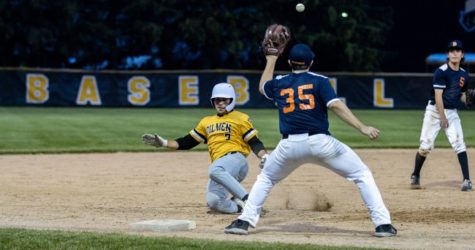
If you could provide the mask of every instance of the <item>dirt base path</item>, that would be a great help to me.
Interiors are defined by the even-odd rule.
[[[197,228],[189,232],[163,233],[146,233],[150,235],[161,235],[211,239],[302,243],[396,248],[463,249],[475,248],[475,192],[460,192],[461,171],[455,154],[449,149],[436,149],[426,162],[422,172],[423,190],[409,190],[409,179],[412,169],[415,150],[355,150],[371,168],[399,233],[397,237],[380,239],[371,236],[374,229],[355,185],[321,167],[314,165],[304,165],[275,187],[265,205],[268,212],[260,221],[256,230],[252,230],[249,236],[225,235],[222,230],[237,216],[211,213],[206,206],[204,192],[207,180],[207,168],[209,160],[207,152],[123,153],[103,154],[21,155],[0,155],[0,227],[18,227],[36,229],[79,230],[129,233],[129,223],[154,219],[184,219],[196,221]],[[250,155],[250,173],[244,182],[245,188],[250,189],[258,174],[257,157]],[[471,148],[468,152],[472,175],[475,174],[475,150]],[[331,209],[326,212],[311,210],[315,204],[331,204]]]

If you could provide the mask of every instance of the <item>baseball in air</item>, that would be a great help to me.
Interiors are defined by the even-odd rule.
[[[298,3],[296,6],[296,11],[299,12],[303,12],[305,9],[305,5],[301,3]]]

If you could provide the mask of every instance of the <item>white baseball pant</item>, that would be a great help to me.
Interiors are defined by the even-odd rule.
[[[428,104],[426,107],[420,138],[420,142],[419,153],[424,156],[427,156],[434,147],[434,143],[439,132],[441,128],[440,123],[440,116],[438,111],[435,105]],[[449,124],[448,128],[444,129],[446,135],[453,149],[457,154],[466,151],[466,146],[464,140],[463,132],[460,119],[458,115],[457,109],[445,109],[444,111]]]
[[[312,163],[324,166],[350,181],[352,181],[358,186],[360,194],[368,210],[372,221],[375,226],[386,224],[391,224],[390,215],[382,199],[381,195],[370,170],[361,160],[353,150],[343,143],[331,136],[323,134],[318,134],[309,136],[308,134],[300,134],[296,135],[289,135],[288,139],[282,139],[268,158],[262,171],[258,176],[256,181],[253,186],[243,212],[238,218],[249,222],[252,227],[255,227],[259,219],[261,210],[265,201],[274,185],[286,177],[293,171],[304,163]]]

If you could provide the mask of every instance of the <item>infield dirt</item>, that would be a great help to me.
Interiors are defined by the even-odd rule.
[[[416,150],[381,150],[365,149],[356,151],[372,170],[385,202],[391,213],[394,225],[399,230],[397,238],[376,238],[371,236],[374,229],[355,185],[319,165],[304,165],[275,187],[264,206],[268,213],[262,217],[256,229],[247,236],[225,235],[222,229],[238,216],[211,213],[205,203],[205,191],[209,159],[208,152],[173,152],[139,153],[33,155],[0,155],[0,227],[16,227],[34,229],[49,229],[130,233],[129,224],[140,221],[158,219],[183,219],[196,221],[196,229],[188,232],[156,233],[143,233],[152,236],[174,236],[239,241],[258,241],[376,247],[403,249],[475,249],[475,192],[460,192],[461,172],[456,156],[451,149],[435,149],[428,159],[423,169],[421,182],[424,188],[420,190],[409,190],[409,183]],[[243,184],[249,191],[259,171],[257,158],[251,154],[248,158],[250,165],[249,175]],[[331,204],[329,211],[311,210],[316,201]],[[470,149],[468,153],[473,177],[475,162],[475,149]]]

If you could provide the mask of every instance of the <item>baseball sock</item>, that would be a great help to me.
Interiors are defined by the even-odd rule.
[[[464,152],[458,153],[457,155],[462,171],[462,173],[465,181],[465,179],[470,179],[469,175],[468,160],[467,155],[465,150]]]
[[[420,172],[424,162],[426,158],[418,153],[416,153],[415,164],[414,171],[411,175],[420,176]]]

